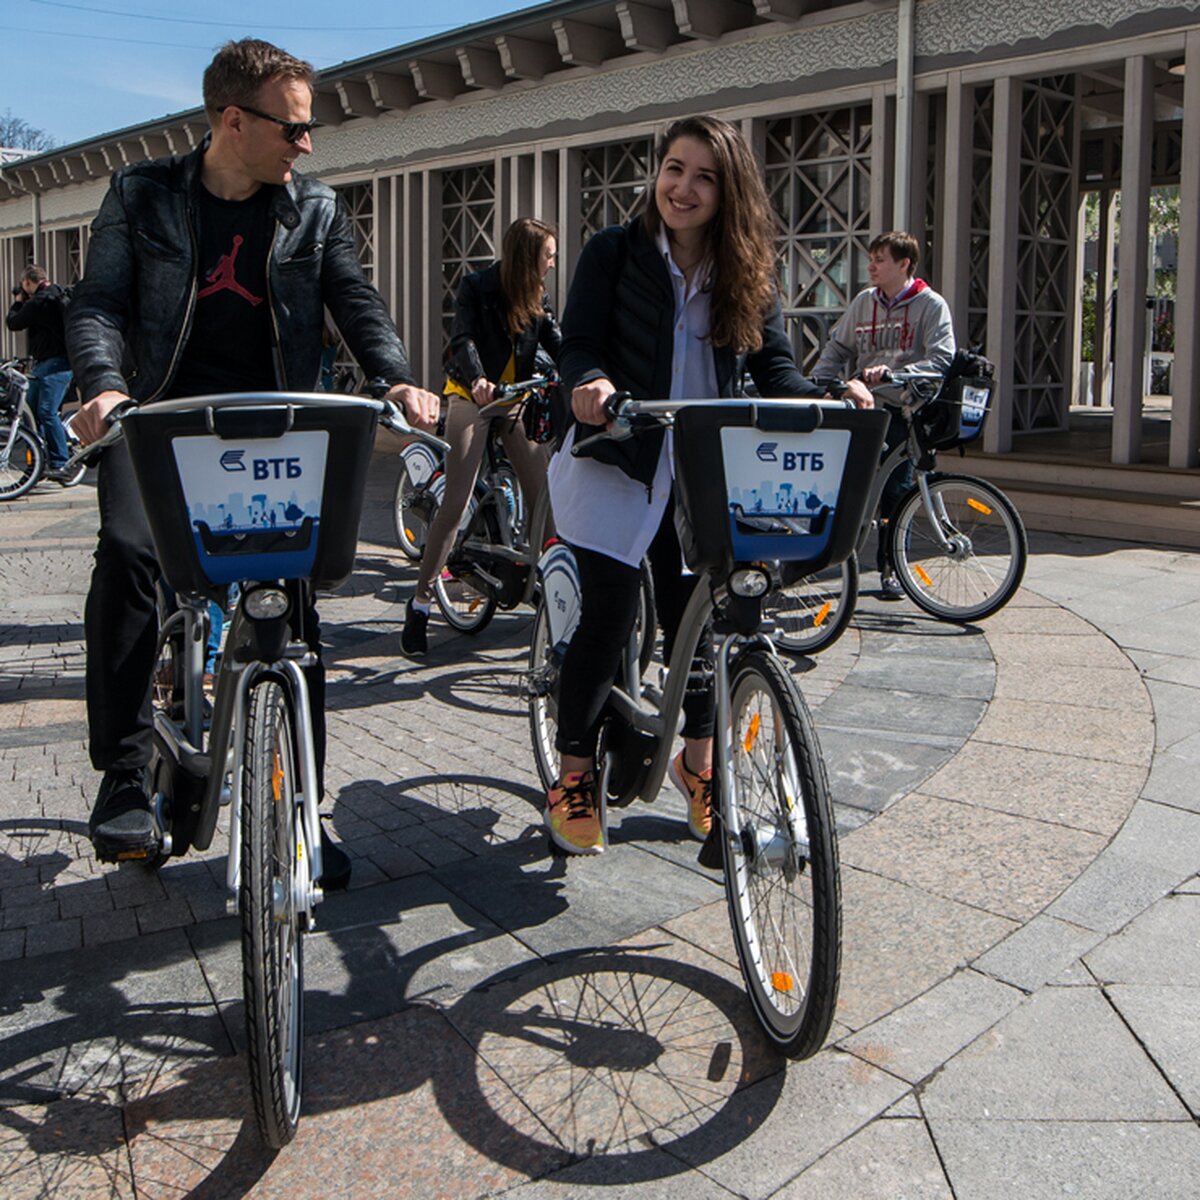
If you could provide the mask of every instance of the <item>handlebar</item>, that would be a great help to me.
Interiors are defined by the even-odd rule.
[[[847,403],[839,399],[825,398],[726,398],[706,400],[633,400],[628,392],[614,392],[605,401],[604,410],[611,423],[608,428],[573,444],[571,454],[578,457],[588,447],[603,441],[622,441],[634,435],[638,430],[656,426],[670,427],[679,409],[692,406],[767,409],[805,409],[811,413],[812,429],[821,426],[821,409],[846,409]]]
[[[382,401],[384,408],[380,416],[380,423],[397,434],[410,437],[434,448],[443,454],[449,450],[449,443],[435,435],[410,424],[400,406],[384,397]]]

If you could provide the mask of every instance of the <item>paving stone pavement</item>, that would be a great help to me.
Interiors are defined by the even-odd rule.
[[[272,1159],[259,1146],[244,1077],[239,938],[225,907],[221,846],[148,872],[96,865],[84,835],[96,778],[86,760],[81,616],[96,522],[92,481],[72,491],[45,486],[0,510],[0,1196],[474,1196],[899,1197],[1192,1197],[1200,1167],[1200,946],[1200,556],[1095,539],[1035,534],[1025,588],[1008,608],[975,628],[956,628],[866,594],[848,634],[824,656],[794,664],[828,760],[841,833],[845,921],[841,999],[830,1045],[809,1061],[785,1065],[757,1032],[741,987],[719,879],[698,868],[673,795],[615,816],[611,853],[570,863],[547,854],[519,684],[529,618],[505,613],[473,641],[433,624],[431,654],[414,664],[397,653],[402,604],[416,574],[391,543],[389,505],[397,460],[382,450],[373,463],[357,573],[321,605],[330,681],[328,792],[332,831],[355,859],[352,890],[327,900],[306,950],[305,1109],[297,1141]]]

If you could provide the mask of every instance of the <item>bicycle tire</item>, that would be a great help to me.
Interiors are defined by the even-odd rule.
[[[786,667],[770,653],[759,648],[743,654],[733,666],[730,688],[730,729],[732,794],[728,804],[739,835],[723,837],[726,893],[736,947],[746,987],[757,1017],[771,1040],[789,1058],[806,1058],[817,1052],[828,1035],[837,1001],[841,948],[841,902],[837,839],[823,758],[807,706]]]
[[[22,426],[18,426],[7,454],[0,457],[0,501],[13,500],[26,494],[41,479],[44,469],[44,454],[38,439]],[[7,446],[12,432],[11,423],[0,424],[0,447]]]
[[[770,593],[763,602],[763,618],[775,624],[771,639],[779,650],[792,654],[813,655],[829,648],[842,636],[854,613],[859,592],[859,571],[856,553],[852,552],[847,559],[820,572],[803,577]]]
[[[553,655],[550,643],[550,627],[543,600],[539,597],[535,611],[530,641],[529,674],[526,688],[533,755],[539,779],[544,789],[548,790],[557,782],[558,766],[558,755],[555,743],[557,727],[557,675],[561,662]]]
[[[1006,605],[1020,586],[1028,558],[1026,531],[1014,506],[998,488],[984,480],[966,475],[938,474],[928,476],[929,491],[945,532],[955,545],[948,554],[932,531],[919,488],[913,488],[903,498],[890,525],[891,555],[900,584],[913,602],[930,615],[950,622],[963,623],[984,619]]]
[[[280,1148],[295,1137],[301,1102],[303,1022],[303,942],[292,871],[309,861],[295,798],[297,777],[296,745],[290,703],[278,679],[266,678],[252,685],[249,701],[241,802],[241,862],[240,903],[245,1013],[251,1090],[260,1133],[269,1147]]]
[[[402,457],[393,500],[393,515],[394,529],[398,546],[407,557],[414,561],[421,559],[428,529],[437,510],[437,501],[429,486],[433,479],[424,484],[414,484],[410,475],[407,464]]]
[[[465,561],[464,578],[445,565],[434,581],[434,598],[443,617],[452,628],[461,633],[477,636],[489,625],[497,609],[497,598],[492,592],[480,590],[469,578],[470,558],[455,558],[464,540],[473,539],[493,545],[501,542],[497,516],[488,507],[492,502],[490,492],[482,497],[472,496],[460,528],[455,549],[451,551],[450,564]]]

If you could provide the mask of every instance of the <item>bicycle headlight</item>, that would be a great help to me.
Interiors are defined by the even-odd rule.
[[[755,566],[736,570],[731,574],[728,584],[729,591],[736,596],[753,598],[762,596],[767,592],[770,586],[770,579],[767,573],[763,568]]]
[[[243,602],[245,613],[254,620],[266,620],[279,618],[287,614],[290,606],[288,596],[282,589],[272,586],[263,586],[250,591],[245,597]]]

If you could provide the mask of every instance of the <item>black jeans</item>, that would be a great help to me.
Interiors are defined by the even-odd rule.
[[[599,553],[573,546],[580,575],[582,598],[580,623],[568,647],[561,672],[556,747],[560,753],[585,758],[593,757],[605,702],[619,670],[623,652],[636,622],[640,585],[640,570]],[[664,636],[664,659],[669,662],[684,610],[699,577],[683,574],[681,549],[674,527],[673,501],[668,506],[649,552],[658,621]],[[715,698],[712,680],[713,652],[711,623],[701,633],[683,705],[685,718],[682,736],[693,738],[711,737],[715,721]]]
[[[158,631],[156,597],[159,567],[126,444],[120,441],[102,453],[98,475],[100,527],[91,584],[85,607],[86,683],[90,757],[94,767],[100,771],[139,768],[149,763],[153,738],[151,690]],[[325,750],[325,680],[320,655],[320,628],[312,597],[303,611],[295,610],[292,630],[318,653],[318,663],[305,671],[310,693],[318,778],[322,791]]]

